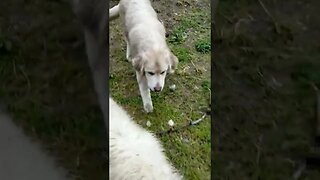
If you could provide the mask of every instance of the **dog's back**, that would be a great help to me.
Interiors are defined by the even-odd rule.
[[[157,15],[152,6],[149,0],[121,0],[119,4],[120,8],[120,13],[125,13],[127,19],[129,15],[130,16],[135,16],[135,17],[139,16],[142,18],[157,18]]]
[[[109,110],[110,114],[109,118],[110,150],[109,158],[110,162],[110,180],[125,179],[131,179],[133,180],[140,179],[175,180],[181,179],[181,177],[170,164],[167,160],[163,152],[163,150],[160,144],[154,136],[136,124],[122,108],[109,97]]]
[[[130,56],[135,57],[138,52],[146,51],[148,49],[153,48],[153,46],[158,46],[156,48],[160,47],[160,49],[166,49],[167,45],[165,39],[165,29],[163,25],[159,20],[157,14],[153,8],[149,0],[121,0],[119,4],[119,10],[120,14],[121,22],[124,23],[126,37],[130,45],[131,50]]]

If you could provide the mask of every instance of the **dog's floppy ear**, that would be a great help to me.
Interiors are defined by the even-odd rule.
[[[138,55],[132,59],[132,64],[135,70],[141,73],[143,72],[144,68],[144,61],[141,55]]]
[[[170,53],[169,64],[168,73],[170,74],[174,73],[174,72],[177,67],[178,63],[178,59],[171,51]]]

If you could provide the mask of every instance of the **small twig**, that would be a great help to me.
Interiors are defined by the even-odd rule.
[[[269,17],[273,20],[274,20],[273,16],[271,14],[264,4],[261,0],[258,0],[260,4]]]
[[[294,173],[292,177],[293,180],[298,180],[299,179],[306,168],[306,165],[304,161],[302,164],[300,164],[298,168]]]
[[[77,155],[76,162],[76,167],[79,168],[80,166],[80,157],[81,156]]]
[[[257,150],[256,163],[258,165],[259,165],[261,156],[261,146],[263,135],[260,135],[258,141],[259,142],[255,144]]]
[[[317,92],[315,93],[319,93],[319,89],[318,88],[315,84],[314,82],[310,82],[311,87],[313,87],[313,89]]]
[[[204,120],[207,114],[205,112],[202,117],[194,121],[190,121],[189,123],[179,127],[175,128],[171,128],[168,130],[162,131],[155,133],[159,136],[163,136],[164,134],[168,134],[174,132],[176,132],[182,129],[186,128],[190,126],[193,126],[198,124]]]
[[[310,82],[310,83],[314,90],[316,95],[315,113],[316,125],[316,143],[319,143],[320,133],[320,93],[319,88],[313,83],[315,82]]]
[[[275,27],[277,33],[280,34],[279,26],[278,25],[274,18],[264,4],[261,0],[258,0],[260,4],[266,13],[271,19]]]
[[[258,165],[259,165],[261,156],[261,153],[260,146],[256,145],[257,150],[256,163]]]
[[[25,72],[22,67],[19,67],[20,70],[25,78],[26,78],[28,87],[28,91],[29,93],[31,88],[31,84],[30,80]]]
[[[47,46],[46,41],[47,40],[43,39],[43,47],[45,55],[46,58],[47,56]]]
[[[13,59],[13,71],[15,75],[16,76],[17,76],[16,67],[15,59]]]
[[[257,70],[258,75],[262,78],[264,78],[264,75],[261,71],[259,67],[256,68]]]
[[[253,15],[252,17],[249,13],[248,16],[251,22],[252,21],[254,20]]]
[[[236,84],[235,80],[233,78],[223,67],[219,65],[218,64],[217,62],[216,64],[217,68],[219,66],[219,67],[223,74],[224,72],[225,76],[233,83]]]
[[[227,20],[230,24],[233,23],[232,19],[228,17],[224,14],[220,12],[219,11],[219,15]]]
[[[239,35],[240,33],[240,29],[239,31],[241,23],[243,22],[247,23],[251,21],[246,18],[242,18],[238,20],[234,27],[234,31],[235,35]]]
[[[203,121],[206,116],[205,112],[202,117],[200,119],[193,121],[190,122],[190,125],[194,125],[198,124],[202,121]]]
[[[191,62],[195,69],[197,73],[201,71],[195,66],[195,65],[191,59]]]

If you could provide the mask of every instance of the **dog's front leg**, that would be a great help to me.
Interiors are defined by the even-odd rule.
[[[126,41],[126,47],[127,45],[126,50],[126,59],[130,62],[132,61],[129,59],[130,55],[130,47],[128,41]]]
[[[153,110],[153,106],[151,97],[149,88],[148,87],[146,78],[138,72],[136,70],[136,74],[139,87],[140,95],[141,95],[144,107],[144,110],[148,113],[152,112]]]
[[[126,45],[126,59],[130,62],[131,62],[130,55],[130,48],[128,38],[128,33],[126,30],[124,37],[125,37]]]

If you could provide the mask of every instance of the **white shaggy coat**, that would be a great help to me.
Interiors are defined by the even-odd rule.
[[[164,86],[166,75],[174,72],[178,63],[178,59],[171,51],[166,43],[165,33],[165,29],[163,25],[159,20],[156,13],[149,0],[120,0],[119,4],[109,10],[109,20],[114,19],[120,16],[122,22],[125,30],[125,36],[127,47],[126,57],[132,64],[136,71],[137,80],[139,85],[140,94],[142,98],[145,112],[153,112],[153,107],[152,100],[150,95],[150,91],[161,92]]]
[[[154,135],[142,128],[133,121],[124,109],[123,109],[111,98],[109,98],[109,141],[109,166],[110,174],[109,176],[110,180],[179,180],[183,178],[168,161],[164,153],[161,145]]]

